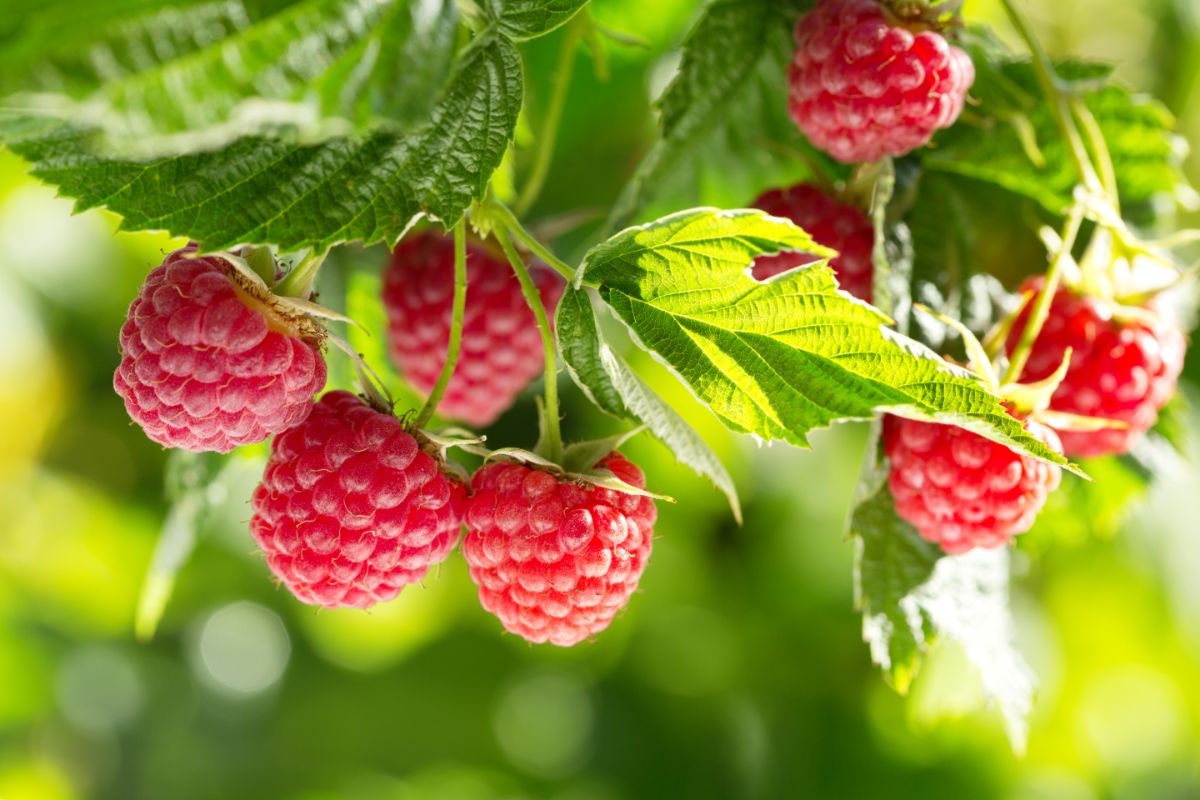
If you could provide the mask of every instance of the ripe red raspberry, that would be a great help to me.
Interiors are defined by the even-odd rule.
[[[883,10],[874,0],[820,0],[815,8],[800,19],[795,30],[796,51],[789,69],[789,110],[794,121],[813,144],[842,162],[873,162],[885,156],[900,156],[926,144],[936,130],[952,125],[962,109],[965,96],[975,77],[972,63],[964,51],[948,44],[941,34],[928,30],[915,34],[906,28],[890,26]]]
[[[258,442],[298,424],[309,414],[315,394],[325,385],[326,367],[319,349],[322,334],[314,322],[281,309],[220,256],[195,257],[195,245],[169,254],[161,265],[150,272],[131,308],[120,334],[122,358],[114,377],[114,389],[123,399],[129,415],[151,439],[163,445],[194,451],[227,452],[238,446]]]
[[[1030,529],[1049,492],[1057,488],[1061,475],[1060,467],[1022,455],[960,427],[887,416],[884,429],[885,450],[890,460],[889,485],[898,515],[914,526],[924,538],[941,546],[949,554],[959,554],[978,547],[993,548]],[[1032,420],[1024,421],[1028,431],[1054,449],[1060,449],[1056,433]]]
[[[477,427],[486,427],[511,406],[516,397],[544,369],[544,351],[535,317],[526,304],[511,265],[482,246],[471,243],[467,250],[467,290],[460,359],[437,410],[444,416],[459,419]],[[421,392],[430,392],[444,364],[452,316],[454,247],[452,239],[430,231],[405,239],[396,249],[384,278],[383,299],[389,322],[388,341],[392,356],[407,379]],[[564,286],[558,275],[542,265],[534,265],[530,271],[551,317]]]
[[[656,507],[650,498],[564,480],[537,469],[518,464],[494,462],[483,466],[472,479],[473,496],[469,502],[463,551],[484,608],[498,617],[505,628],[531,642],[571,646],[605,629],[636,588],[650,554]],[[643,472],[615,451],[598,463],[632,486],[645,488]]]
[[[810,234],[817,243],[837,250],[840,254],[830,262],[842,289],[870,303],[872,295],[874,228],[866,214],[857,207],[842,204],[809,184],[798,184],[791,187],[771,189],[761,195],[754,201],[753,206],[774,216],[790,219]],[[754,279],[763,280],[787,270],[819,260],[816,256],[792,252],[755,259],[752,271]]]
[[[1045,379],[1058,368],[1068,347],[1072,348],[1071,363],[1064,378],[1051,399],[1050,409],[1125,422],[1129,427],[1086,431],[1058,430],[1066,454],[1080,458],[1128,452],[1133,442],[1153,426],[1159,411],[1173,395],[1184,362],[1186,340],[1178,325],[1152,312],[1143,318],[1116,319],[1112,304],[1060,287],[1053,298],[1048,316],[1029,357],[1021,380],[1028,382]],[[1006,344],[1011,354],[1027,324],[1032,305],[1032,300],[1015,322]],[[1045,278],[1036,277],[1024,283],[1020,290],[1041,293]]]
[[[422,450],[418,441],[393,414],[380,412],[347,391],[325,393],[305,422],[275,438],[263,479],[253,495],[252,535],[265,553],[270,569],[301,602],[328,607],[366,607],[394,598],[407,585],[421,580],[430,565],[442,562],[457,543],[466,502],[466,486],[440,470],[437,458]]]

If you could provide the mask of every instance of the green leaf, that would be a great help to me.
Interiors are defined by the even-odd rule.
[[[753,258],[787,249],[830,255],[794,224],[759,212],[694,209],[626,230],[592,249],[585,258],[583,280],[599,289],[600,295],[646,347],[667,363],[730,429],[805,446],[809,430],[843,420],[872,418],[881,411],[959,425],[1020,451],[1059,464],[1065,460],[1026,432],[976,376],[942,360],[934,352],[886,327],[889,321],[881,312],[838,290],[832,271],[824,263],[787,272],[760,284],[747,274]]]
[[[904,694],[921,666],[923,655],[937,636],[955,639],[980,677],[985,694],[998,705],[1014,750],[1024,751],[1034,683],[1033,674],[1013,643],[1013,621],[1008,606],[1009,558],[1008,550],[977,550],[961,556],[946,556],[896,515],[883,468],[871,459],[862,483],[861,500],[852,513],[849,533],[860,541],[856,567],[856,597],[863,616],[863,630],[873,658],[896,689]]]
[[[672,210],[699,202],[733,206],[747,205],[769,184],[795,182],[811,174],[807,162],[820,164],[823,171],[841,169],[807,143],[787,114],[786,71],[794,46],[791,35],[795,11],[777,0],[712,0],[683,44],[680,68],[660,100],[660,134],[611,211],[607,230],[616,230],[639,217],[653,203],[653,209]]]
[[[587,4],[590,0],[488,0],[490,15],[496,22],[501,32],[512,38],[520,40],[538,37],[554,30],[567,22]]]
[[[244,136],[216,150],[152,159],[123,159],[108,154],[94,131],[25,118],[0,117],[0,138],[31,164],[33,173],[75,199],[79,210],[103,205],[122,215],[124,230],[164,230],[198,240],[207,249],[228,248],[240,243],[269,243],[288,251],[310,246],[321,249],[343,241],[395,241],[420,213],[453,225],[473,199],[481,198],[512,137],[522,97],[521,63],[514,45],[502,37],[484,35],[467,48],[427,124],[410,134],[390,127],[307,145],[281,136]]]
[[[672,452],[678,461],[709,480],[727,497],[736,520],[741,523],[741,507],[733,480],[721,461],[693,428],[642,381],[630,368],[602,339],[588,289],[568,289],[560,300],[556,314],[556,334],[566,367],[581,390],[606,413],[643,424]]]
[[[913,608],[907,598],[932,577],[937,561],[944,555],[939,547],[923,539],[910,525],[897,518],[891,496],[886,488],[886,472],[872,464],[867,469],[859,490],[864,496],[853,509],[849,533],[859,539],[855,570],[856,604],[863,616],[864,638],[871,650],[873,660],[883,671],[889,683],[901,693],[906,693],[919,668],[926,643],[932,636],[931,622],[921,608]]]
[[[1075,168],[1046,101],[1041,96],[1031,64],[1024,61],[990,62],[977,51],[975,61],[984,80],[972,89],[972,96],[980,98],[980,105],[956,125],[940,134],[922,159],[926,168],[986,181],[1035,200],[1054,214],[1062,214],[1072,201],[1072,191],[1078,180]],[[1152,217],[1152,202],[1159,196],[1177,197],[1185,183],[1181,168],[1186,146],[1175,132],[1175,119],[1162,104],[1110,83],[1084,92],[1085,102],[1100,126],[1113,159],[1119,191],[1125,211],[1137,222]],[[1104,68],[1093,65],[1062,65],[1059,70],[1068,76],[1097,80],[1105,75]]]
[[[0,92],[37,101],[38,108],[55,107],[72,120],[129,140],[187,131],[210,131],[206,143],[215,142],[210,129],[224,129],[226,139],[237,133],[257,132],[266,124],[312,124],[315,117],[340,116],[362,123],[378,115],[405,122],[422,117],[446,74],[456,46],[457,13],[453,2],[423,3],[412,0],[235,0],[221,3],[188,2],[161,7],[130,0],[73,0],[34,7],[23,25],[7,35],[0,64]]]

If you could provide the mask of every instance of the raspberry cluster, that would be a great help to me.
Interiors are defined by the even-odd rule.
[[[869,302],[872,296],[874,228],[865,213],[857,207],[840,203],[814,186],[802,183],[786,188],[775,188],[763,193],[754,201],[753,206],[774,216],[789,219],[809,233],[817,243],[837,250],[839,255],[830,262],[841,287],[852,295]],[[784,271],[816,261],[817,257],[805,253],[788,252],[756,259],[751,273],[756,280],[764,280]]]
[[[1057,488],[1061,477],[1060,467],[1018,453],[960,427],[887,416],[884,427],[885,451],[890,461],[889,484],[898,516],[912,524],[925,539],[938,544],[949,554],[959,554],[978,547],[995,548],[1030,528],[1050,492]],[[1061,450],[1055,432],[1031,420],[1024,421],[1028,431],[1054,449]]]
[[[498,617],[506,629],[531,642],[571,646],[605,629],[634,592],[650,555],[656,510],[652,499],[565,480],[542,470],[518,464],[495,462],[486,465],[474,475],[466,522],[468,531],[462,548],[483,607]],[[643,472],[615,451],[598,463],[632,486],[645,488]]]
[[[325,393],[306,421],[275,439],[262,482],[253,495],[252,535],[264,551],[271,571],[303,602],[326,607],[366,607],[394,598],[406,585],[422,580],[429,567],[445,559],[458,541],[467,492],[464,485],[443,472],[437,459],[422,449],[419,442],[393,414],[380,412],[347,391]]]
[[[151,439],[163,445],[187,450],[228,452],[238,446],[262,441],[301,422],[312,408],[314,395],[326,384],[326,367],[320,351],[320,334],[312,324],[281,310],[240,276],[227,260],[218,256],[196,257],[194,245],[169,254],[160,266],[151,271],[133,303],[120,334],[121,360],[113,384],[131,417]]]
[[[1052,300],[1048,316],[1031,351],[1021,379],[1027,382],[1045,379],[1059,367],[1068,348],[1072,350],[1070,366],[1051,400],[1050,409],[1123,422],[1128,427],[1091,430],[1062,430],[1058,432],[1067,456],[1088,457],[1128,452],[1133,442],[1153,426],[1160,410],[1173,395],[1184,361],[1186,346],[1184,332],[1174,323],[1151,308],[1136,316],[1120,319],[1112,304],[1060,286]],[[1031,314],[1032,300],[1014,323],[1006,344],[1010,353],[1014,350]],[[1041,276],[1025,281],[1020,290],[1040,294],[1046,281]]]
[[[964,51],[949,44],[941,34],[930,30],[914,33],[904,27],[890,25],[881,6],[872,0],[819,0],[817,7],[800,19],[795,30],[796,49],[789,71],[789,110],[794,121],[814,145],[842,162],[872,162],[887,156],[899,156],[925,145],[936,130],[950,126],[958,116],[975,77],[973,63]]]
[[[511,264],[479,245],[469,244],[467,257],[468,287],[462,333],[461,356],[437,410],[446,417],[462,420],[476,427],[486,427],[511,406],[517,396],[544,369],[544,351],[536,321],[523,296]],[[388,319],[388,341],[391,354],[407,380],[423,393],[432,390],[444,363],[452,318],[454,240],[436,233],[426,232],[405,239],[396,249],[384,279],[383,300]],[[560,276],[540,264],[530,270],[547,310],[552,315],[564,287]]]

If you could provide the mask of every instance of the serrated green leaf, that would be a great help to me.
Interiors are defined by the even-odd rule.
[[[646,347],[667,363],[731,430],[806,446],[808,431],[837,421],[874,418],[879,411],[959,425],[1027,454],[1060,464],[1066,461],[1025,431],[975,375],[948,363],[927,348],[885,327],[890,320],[877,310],[838,290],[833,273],[824,263],[794,270],[760,283],[747,274],[754,257],[787,249],[830,255],[790,222],[748,210],[693,209],[624,231],[591,250],[584,261],[583,281],[598,288],[600,295]]]
[[[19,117],[0,117],[0,139],[31,164],[33,173],[77,200],[77,209],[105,206],[122,215],[125,230],[163,230],[197,240],[207,249],[223,249],[246,243],[277,244],[281,249],[324,248],[343,241],[395,241],[420,213],[453,225],[472,201],[481,197],[511,138],[523,95],[520,56],[509,40],[493,35],[480,37],[466,50],[427,124],[412,134],[390,128],[305,145],[287,137],[244,136],[216,150],[151,159],[122,159],[106,154],[96,132]]]
[[[869,462],[864,479],[864,498],[853,511],[849,533],[860,541],[856,569],[856,595],[863,618],[863,630],[873,658],[897,690],[905,692],[920,668],[924,653],[937,636],[956,640],[980,677],[985,694],[998,705],[1014,750],[1024,750],[1034,685],[1033,674],[1013,643],[1013,622],[1008,606],[1009,556],[1007,549],[978,550],[959,556],[946,556],[897,516],[882,467]]]
[[[1010,191],[1032,198],[1054,214],[1062,214],[1070,204],[1078,176],[1048,104],[1041,96],[1031,64],[1025,61],[1000,61],[981,70],[982,83],[972,89],[972,95],[981,98],[979,106],[956,125],[938,135],[933,146],[921,156],[926,169],[944,171],[996,184]],[[1085,102],[1099,124],[1112,157],[1124,210],[1137,221],[1144,221],[1156,196],[1177,196],[1184,181],[1181,167],[1187,146],[1175,132],[1175,120],[1164,105],[1111,83],[1084,92]],[[1061,65],[1064,76],[1099,80],[1107,73],[1101,65]],[[1037,148],[1032,159],[1028,142],[1022,140],[1023,128]],[[975,63],[984,65],[990,56],[976,54]],[[1038,156],[1044,163],[1034,163]]]
[[[567,22],[587,4],[590,0],[487,0],[490,13],[502,33],[512,38],[520,40],[538,37],[554,30]]]
[[[927,615],[906,598],[931,578],[936,564],[943,554],[937,546],[925,540],[909,525],[898,518],[882,470],[873,465],[868,467],[860,491],[865,497],[853,509],[849,527],[851,535],[859,537],[855,569],[856,604],[863,616],[864,638],[870,648],[873,660],[883,671],[889,683],[901,693],[906,693],[918,670],[929,636]]]
[[[569,288],[558,303],[555,328],[565,365],[578,386],[602,410],[616,417],[641,423],[672,452],[678,461],[709,480],[727,497],[735,519],[741,523],[741,508],[734,482],[722,462],[692,427],[643,382],[617,354],[602,340],[588,290]]]
[[[727,205],[749,204],[768,184],[796,182],[810,174],[805,159],[834,172],[840,169],[799,135],[786,110],[786,71],[794,46],[790,33],[798,5],[769,0],[715,0],[709,3],[683,44],[679,71],[660,99],[660,133],[611,211],[606,230],[613,231],[640,217],[647,208],[670,210],[699,202]]]
[[[406,123],[425,115],[448,70],[456,44],[457,13],[454,2],[422,3],[411,0],[235,0],[219,3],[186,2],[165,7],[124,0],[73,0],[31,8],[25,24],[8,35],[0,62],[0,93],[14,95],[15,102],[53,108],[78,123],[148,147],[146,137],[204,130],[209,146],[240,133],[258,132],[265,124],[312,124],[324,116],[339,116],[362,124],[378,115]]]

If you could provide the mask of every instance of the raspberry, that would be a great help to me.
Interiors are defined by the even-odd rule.
[[[1061,364],[1066,348],[1072,348],[1071,362],[1064,379],[1052,396],[1050,407],[1054,410],[1124,422],[1128,428],[1106,428],[1090,431],[1058,430],[1066,453],[1077,458],[1128,452],[1133,442],[1153,426],[1159,411],[1172,395],[1183,366],[1186,346],[1184,334],[1176,324],[1153,313],[1135,319],[1116,319],[1112,304],[1060,287],[1052,300],[1049,313],[1024,369],[1022,380],[1029,382],[1049,377]],[[1009,352],[1013,352],[1033,308],[1031,301],[1015,322],[1006,344]],[[1043,276],[1025,281],[1020,290],[1040,293],[1045,284]]]
[[[272,297],[246,281],[227,260],[218,256],[195,257],[194,244],[168,255],[161,265],[150,272],[131,308],[120,334],[122,358],[114,377],[114,389],[123,399],[129,415],[151,439],[163,445],[193,451],[227,452],[238,446],[262,441],[301,422],[311,410],[314,396],[326,383],[326,367],[319,349],[322,334],[315,323],[276,307]]]
[[[817,243],[837,250],[839,255],[830,262],[842,288],[858,298],[870,302],[873,273],[872,254],[874,239],[873,225],[864,213],[855,206],[841,204],[809,184],[798,184],[791,187],[768,190],[755,200],[753,206],[775,216],[790,219],[810,234]],[[790,252],[756,259],[752,271],[754,279],[763,280],[790,269],[820,260],[809,254]]]
[[[884,429],[885,449],[890,461],[889,485],[898,515],[915,527],[923,538],[938,544],[949,554],[959,554],[978,547],[993,548],[1030,529],[1049,492],[1057,487],[1062,473],[1059,467],[1018,453],[960,427],[887,416]],[[1055,432],[1031,420],[1024,421],[1028,431],[1054,449],[1060,449]]]
[[[498,617],[505,628],[531,642],[571,646],[605,629],[636,588],[650,554],[656,507],[650,498],[557,478],[550,473],[518,464],[494,462],[481,467],[472,480],[473,496],[469,502],[463,551],[483,607]],[[644,489],[643,472],[615,451],[598,463],[628,483]]]
[[[534,315],[525,302],[511,264],[479,245],[469,244],[467,262],[467,290],[460,359],[437,410],[446,417],[463,420],[476,427],[486,427],[511,406],[518,394],[544,370],[544,350]],[[389,322],[388,341],[391,354],[408,381],[425,394],[432,389],[445,362],[452,312],[454,248],[452,239],[427,231],[402,242],[395,251],[384,279],[383,300]],[[551,317],[563,289],[563,280],[543,265],[534,265],[530,271]]]
[[[275,438],[262,481],[254,493],[251,533],[265,553],[270,569],[301,602],[328,607],[366,607],[394,598],[407,585],[421,580],[430,565],[443,561],[457,542],[466,501],[466,486],[441,471],[437,459],[421,449],[419,442],[393,414],[380,412],[347,391],[325,393],[305,422]]]
[[[814,145],[842,162],[872,162],[887,156],[899,156],[926,145],[936,130],[951,125],[962,110],[965,96],[975,77],[972,62],[964,51],[948,44],[941,34],[928,30],[913,34],[908,28],[890,26],[881,7],[872,0],[820,0],[815,9],[800,18],[795,30],[796,51],[789,69],[789,111],[794,121]]]

